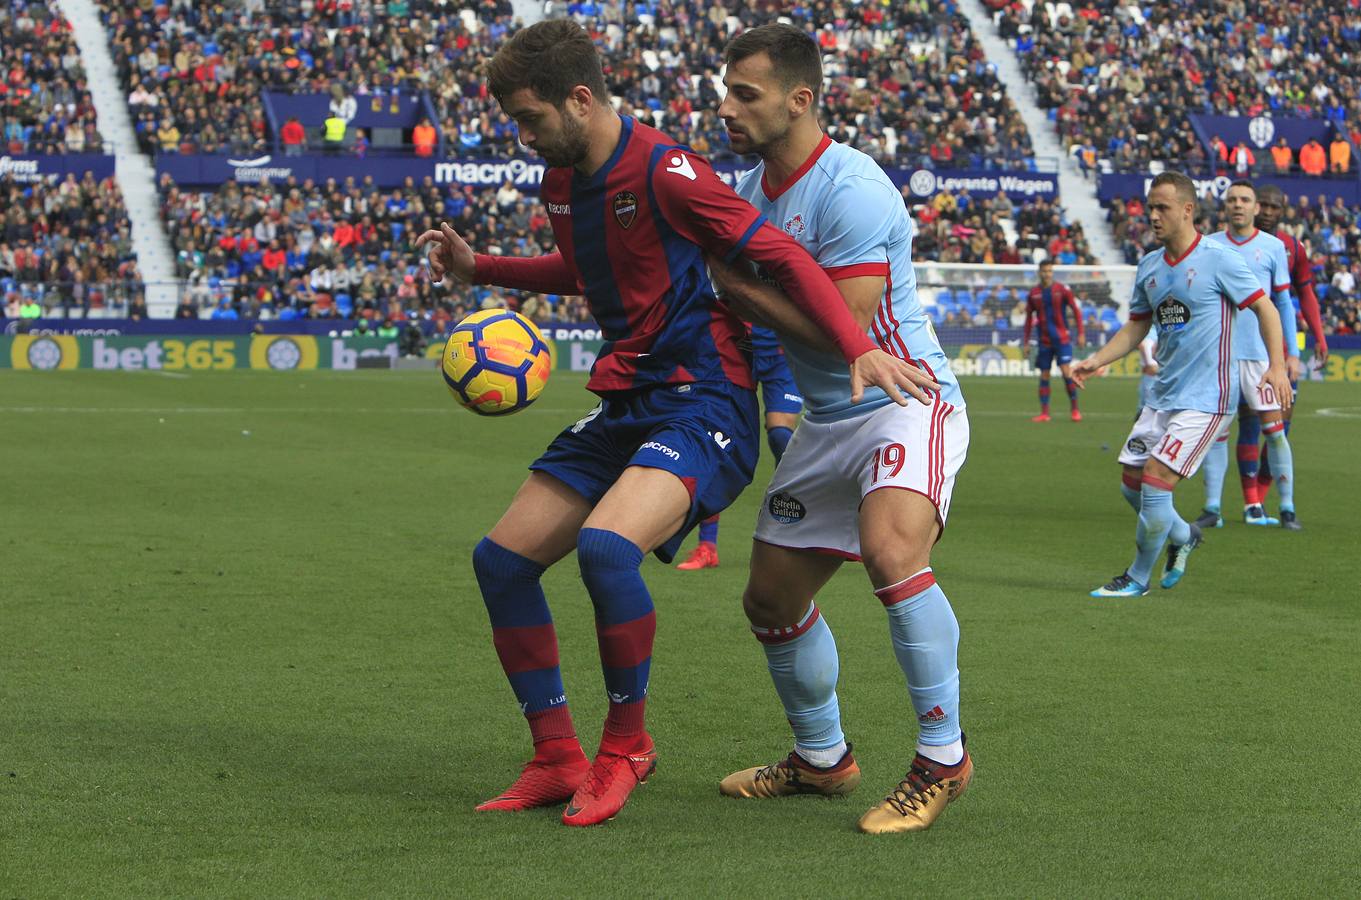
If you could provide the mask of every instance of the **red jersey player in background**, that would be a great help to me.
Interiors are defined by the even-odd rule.
[[[855,321],[837,288],[803,249],[725,185],[703,159],[610,105],[598,51],[586,32],[572,20],[560,18],[522,29],[502,45],[488,67],[490,90],[517,127],[519,139],[549,165],[540,190],[559,249],[532,259],[477,255],[446,223],[419,236],[417,246],[432,245],[431,276],[547,293],[584,295],[606,339],[586,385],[602,402],[551,442],[503,516],[473,552],[473,566],[492,626],[493,645],[530,728],[535,754],[511,788],[478,809],[515,810],[566,803],[565,825],[594,825],[613,817],[655,766],[656,749],[643,724],[655,627],[654,605],[639,569],[649,551],[668,563],[693,524],[725,508],[752,479],[758,452],[758,414],[745,324],[717,299],[707,274],[705,253],[730,262],[741,255],[760,264],[785,286],[794,304],[830,339],[850,368],[854,401],[873,383],[905,405],[900,386],[925,404],[939,385],[926,374],[877,348]],[[594,610],[608,705],[603,734],[594,763],[585,758],[568,709],[551,615],[539,580],[545,570],[574,551]]]
[[[1319,302],[1314,289],[1312,270],[1306,249],[1296,237],[1279,226],[1287,204],[1283,191],[1275,185],[1263,185],[1258,191],[1259,212],[1255,221],[1256,228],[1278,237],[1285,245],[1293,295],[1299,303],[1298,321],[1292,328],[1292,323],[1282,323],[1287,340],[1297,340],[1296,332],[1301,324],[1306,325],[1313,337],[1315,346],[1314,355],[1316,365],[1322,367],[1328,358],[1328,347],[1322,324]],[[1267,447],[1262,445],[1258,478],[1259,501],[1264,501],[1270,491],[1273,480]],[[1297,390],[1300,373],[1298,360],[1292,359],[1293,368],[1290,372],[1292,387]],[[1284,410],[1285,434],[1289,436],[1294,405]]]
[[[1053,260],[1044,260],[1038,267],[1040,283],[1030,290],[1027,300],[1023,345],[1029,346],[1032,325],[1037,329],[1036,367],[1039,371],[1039,395],[1041,411],[1032,421],[1045,422],[1050,421],[1050,374],[1053,362],[1057,359],[1070,401],[1070,415],[1074,422],[1082,419],[1078,404],[1077,386],[1071,376],[1073,349],[1067,315],[1071,311],[1079,344],[1086,344],[1082,312],[1071,290],[1065,285],[1054,280]]]

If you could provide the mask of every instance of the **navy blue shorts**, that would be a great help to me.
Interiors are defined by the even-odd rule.
[[[1060,366],[1071,363],[1073,356],[1072,343],[1062,343],[1052,346],[1039,346],[1035,365],[1041,374],[1047,374],[1051,369],[1056,358]]]
[[[802,413],[803,401],[783,353],[777,346],[773,351],[757,346],[753,357],[754,375],[760,385],[765,412],[796,414]]]
[[[700,521],[718,513],[730,505],[752,481],[759,454],[760,433],[755,392],[726,383],[699,383],[651,388],[606,399],[577,423],[560,433],[529,469],[556,477],[593,504],[599,502],[629,465],[662,469],[678,476],[690,491],[691,507],[681,530],[653,551],[664,562],[670,563],[688,532]]]

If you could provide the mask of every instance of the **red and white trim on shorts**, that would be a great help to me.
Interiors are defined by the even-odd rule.
[[[809,609],[801,619],[793,625],[777,627],[751,626],[752,631],[758,641],[768,644],[786,643],[799,637],[810,629],[820,617],[820,612],[815,603],[810,603]]]
[[[1190,473],[1194,472],[1209,449],[1217,442],[1221,425],[1225,418],[1225,414],[1217,413],[1212,415],[1202,436],[1197,442],[1183,467],[1175,470],[1184,477],[1189,477]]]
[[[812,546],[796,546],[776,543],[759,537],[754,537],[753,540],[770,546],[792,551],[814,553],[821,555],[833,557],[851,562],[862,562],[862,556],[841,549]]]
[[[936,584],[932,569],[927,567],[913,575],[896,583],[876,590],[875,594],[881,601],[885,607],[893,606],[916,595],[920,594]]]

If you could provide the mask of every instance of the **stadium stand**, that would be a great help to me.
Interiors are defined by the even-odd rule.
[[[1041,106],[1050,110],[1067,150],[1081,154],[1091,165],[1144,170],[1153,162],[1170,162],[1185,170],[1230,169],[1232,147],[1217,148],[1213,160],[1187,124],[1189,113],[1234,112],[1243,115],[1295,115],[1328,119],[1341,124],[1354,143],[1361,141],[1361,20],[1355,0],[1311,0],[1272,7],[1254,6],[1252,19],[1244,16],[1244,4],[1236,2],[1135,4],[1113,0],[1054,2],[1025,1],[993,4],[1000,33],[1013,41],[1027,77],[1035,85]],[[1259,153],[1248,171],[1276,170],[1269,153]],[[1293,147],[1292,171],[1300,171],[1299,147]]]
[[[29,300],[39,305],[46,314],[60,310],[66,317],[102,309],[129,315],[145,315],[144,291],[133,250],[129,225],[118,184],[112,177],[98,182],[88,171],[81,180],[73,176],[54,184],[43,181],[20,181],[8,173],[0,174],[0,288],[8,311]]]
[[[10,154],[54,154],[100,152],[102,144],[78,51],[68,23],[52,4],[13,0],[0,7],[0,74],[0,130],[3,134],[5,151]]]

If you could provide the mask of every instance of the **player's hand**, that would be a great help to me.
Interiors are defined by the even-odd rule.
[[[1301,367],[1301,362],[1299,357],[1295,356],[1289,356],[1286,360],[1287,373],[1290,381],[1294,383],[1298,381]]]
[[[1071,378],[1080,389],[1085,388],[1085,383],[1087,378],[1099,375],[1102,367],[1094,364],[1092,358],[1089,358],[1072,363],[1070,368]]]
[[[1326,364],[1329,353],[1329,349],[1326,339],[1320,335],[1316,342],[1314,353],[1314,357],[1320,367]]]
[[[1260,388],[1269,386],[1274,393],[1283,411],[1288,410],[1293,404],[1293,392],[1288,374],[1284,365],[1269,367],[1260,381],[1258,387]]]
[[[939,391],[940,385],[922,370],[880,349],[873,349],[856,358],[850,365],[852,397],[852,403],[860,403],[866,386],[878,386],[893,400],[900,405],[908,406],[909,400],[900,392],[899,387],[925,405],[931,405],[932,401],[928,391]]]
[[[1146,376],[1156,376],[1159,371],[1158,364],[1154,363],[1152,364],[1144,365],[1142,368],[1142,374]]]
[[[414,247],[419,248],[431,243],[433,247],[427,258],[432,282],[439,285],[447,274],[452,274],[459,282],[467,284],[472,282],[475,270],[475,260],[473,252],[465,240],[446,223],[441,223],[438,229],[427,230],[417,237]]]

